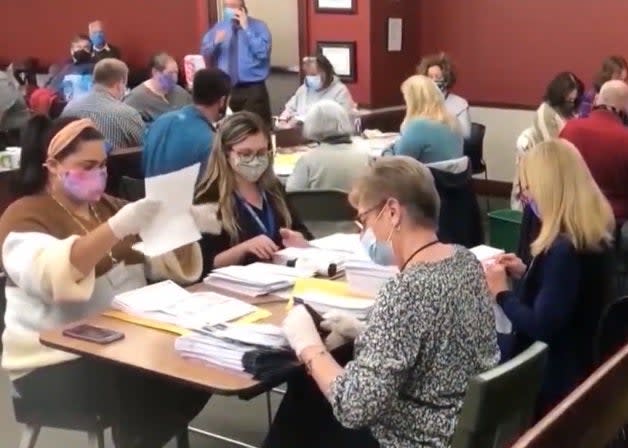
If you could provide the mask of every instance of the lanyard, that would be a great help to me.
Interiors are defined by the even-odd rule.
[[[275,221],[273,212],[265,192],[262,192],[263,201],[264,221],[262,221],[256,212],[247,201],[237,194],[236,195],[237,199],[241,202],[244,208],[246,209],[261,231],[272,239],[274,237],[275,227]]]

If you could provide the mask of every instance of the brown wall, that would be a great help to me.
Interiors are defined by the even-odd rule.
[[[208,0],[114,0],[98,1],[76,0],[4,0],[1,7],[0,18],[0,59],[8,61],[33,56],[46,65],[68,58],[70,41],[74,34],[87,32],[88,22],[98,18],[105,22],[108,39],[120,47],[124,58],[130,65],[145,66],[150,55],[159,50],[169,51],[180,60],[184,55],[198,52],[202,35],[208,28]]]
[[[455,89],[472,102],[538,105],[546,84],[557,71],[574,70],[588,86],[603,57],[612,54],[628,54],[628,29],[625,22],[628,17],[628,2],[615,0],[576,1],[568,0],[421,0],[420,22],[417,31],[422,54],[442,50],[451,54],[459,73],[459,82]]]

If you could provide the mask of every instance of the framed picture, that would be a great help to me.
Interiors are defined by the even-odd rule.
[[[315,11],[318,13],[332,13],[351,14],[355,14],[357,10],[357,4],[356,0],[314,0],[315,4]]]
[[[356,42],[323,42],[319,41],[317,44],[317,52],[325,56],[330,62],[334,68],[336,74],[343,82],[352,83],[356,82],[357,78],[356,67]]]

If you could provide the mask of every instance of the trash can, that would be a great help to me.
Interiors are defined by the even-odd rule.
[[[523,212],[517,210],[505,209],[488,212],[489,220],[489,233],[490,245],[493,247],[503,249],[507,252],[516,252],[518,246]]]

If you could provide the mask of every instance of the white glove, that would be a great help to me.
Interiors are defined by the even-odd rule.
[[[282,326],[283,333],[288,340],[292,348],[299,357],[304,349],[314,346],[323,346],[323,343],[312,319],[312,318],[304,306],[300,305],[293,308],[284,319]]]
[[[333,350],[342,346],[352,341],[335,332],[331,332],[325,339],[325,345],[328,350]]]
[[[198,228],[201,233],[207,233],[217,235],[221,233],[222,229],[222,225],[217,216],[219,205],[216,203],[207,203],[209,204],[193,205],[190,211],[195,222]]]
[[[127,204],[123,207],[113,216],[108,220],[108,224],[115,236],[120,240],[130,235],[135,235],[139,233],[143,226],[150,222],[157,213],[161,206],[161,202],[144,198],[135,202]]]
[[[329,331],[333,334],[335,333],[350,341],[355,339],[360,334],[364,327],[364,324],[354,317],[344,313],[336,311],[331,311],[323,315],[323,321],[320,323],[322,328]]]

